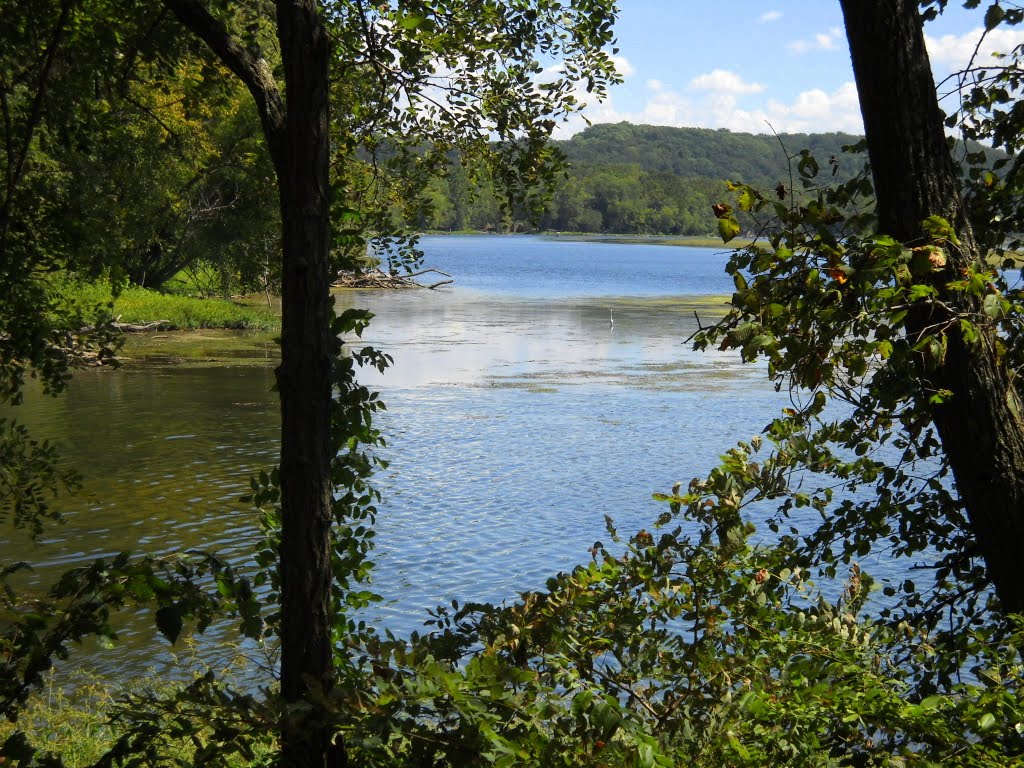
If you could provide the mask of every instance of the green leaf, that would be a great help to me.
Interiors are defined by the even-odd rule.
[[[816,177],[819,171],[819,166],[816,160],[809,150],[801,150],[801,158],[798,164],[798,171],[801,176],[805,178],[812,178]]]
[[[740,226],[734,215],[730,214],[718,219],[718,231],[724,243],[728,243],[740,233]]]
[[[1005,12],[998,3],[993,3],[986,11],[984,18],[984,22],[986,31],[990,31],[1000,24],[1005,16]]]
[[[426,20],[426,17],[420,14],[409,14],[401,16],[398,20],[398,26],[403,29],[412,30],[422,26]]]
[[[610,697],[606,698],[594,705],[592,712],[592,720],[599,729],[602,738],[606,741],[610,740],[623,722],[618,703]]]
[[[654,768],[655,762],[653,747],[650,744],[644,743],[638,746],[637,754],[638,758],[638,763],[641,768]]]
[[[941,216],[933,215],[922,221],[922,229],[928,236],[934,240],[945,240],[958,245],[959,243],[954,230],[948,221]]]
[[[161,634],[173,645],[180,635],[183,627],[183,621],[181,609],[178,605],[163,606],[156,611],[155,618],[157,627]]]
[[[1004,314],[1004,307],[1001,295],[990,293],[984,296],[982,303],[982,310],[985,315],[992,319],[1000,319]]]

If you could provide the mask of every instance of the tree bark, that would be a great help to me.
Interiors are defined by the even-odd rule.
[[[923,25],[916,0],[841,0],[859,95],[875,187],[880,230],[909,246],[925,242],[921,224],[930,215],[940,215],[952,224],[962,245],[948,248],[948,266],[937,274],[934,283],[946,308],[934,308],[911,315],[906,330],[913,339],[946,324],[947,352],[934,370],[920,369],[922,396],[941,389],[953,392],[946,402],[930,408],[977,543],[1004,613],[1024,613],[1024,574],[1019,565],[1024,542],[1024,408],[997,349],[995,328],[981,319],[980,298],[946,288],[946,284],[981,259],[962,201],[959,183],[944,133],[944,116],[939,106],[924,40]],[[965,342],[956,318],[966,313],[979,328],[979,341]]]
[[[328,93],[329,42],[314,0],[277,0],[277,20],[287,91],[284,143],[276,158],[283,231],[282,291],[282,361],[277,373],[282,419],[280,478],[282,497],[281,585],[282,589],[281,668],[282,693],[286,704],[304,701],[312,685],[328,692],[333,682],[330,601],[332,579],[331,552],[332,499],[331,466],[332,369],[339,341],[331,334]],[[331,748],[331,733],[323,725],[288,727],[287,718],[282,733],[282,764],[286,766],[324,766],[344,764],[344,750]]]
[[[281,493],[281,538],[279,568],[281,580],[281,692],[287,710],[281,722],[281,765],[290,768],[335,768],[346,763],[343,742],[332,743],[331,729],[301,707],[317,689],[326,693],[333,685],[331,592],[332,506],[332,371],[339,344],[331,332],[329,180],[329,43],[316,0],[276,0],[276,18],[287,94],[284,102],[265,62],[252,56],[232,39],[226,28],[195,0],[163,0],[182,23],[200,37],[247,86],[258,107],[277,176],[282,224],[282,361],[277,371],[282,427],[279,476]]]

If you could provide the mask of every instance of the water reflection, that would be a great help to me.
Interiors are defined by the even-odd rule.
[[[707,470],[728,446],[757,432],[782,404],[761,371],[739,365],[733,354],[695,354],[684,341],[702,318],[721,310],[719,295],[730,289],[719,256],[669,248],[558,243],[545,246],[530,238],[517,261],[502,251],[510,239],[433,240],[434,264],[460,277],[458,288],[434,291],[340,293],[338,306],[368,307],[378,315],[362,339],[395,356],[395,366],[385,374],[364,370],[362,379],[380,390],[388,408],[378,421],[388,438],[389,469],[377,480],[385,495],[378,523],[375,588],[385,599],[367,618],[402,633],[420,628],[427,608],[452,599],[501,600],[542,585],[547,577],[584,559],[593,540],[605,538],[604,515],[612,515],[624,533],[650,524],[662,509],[649,495]],[[193,548],[215,549],[239,564],[247,563],[256,538],[254,512],[239,501],[251,475],[275,462],[278,438],[272,367],[239,361],[230,365],[129,365],[119,371],[86,371],[57,401],[33,396],[19,414],[38,434],[58,439],[86,482],[83,494],[64,503],[68,524],[49,533],[34,555],[40,584],[62,568],[125,549],[161,553]],[[170,664],[146,616],[128,621],[116,652],[91,651],[86,664],[119,674],[141,674],[151,663]],[[25,554],[25,542],[13,538],[0,547],[7,561]],[[671,293],[707,273],[699,291]],[[214,638],[232,638],[227,625],[212,632]],[[502,245],[481,256],[480,248],[493,241]],[[579,274],[589,296],[568,279]],[[263,340],[252,355],[271,355]]]

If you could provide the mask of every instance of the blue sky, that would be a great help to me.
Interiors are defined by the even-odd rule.
[[[630,121],[634,123],[721,128],[754,133],[770,132],[769,123],[779,132],[863,131],[838,0],[736,0],[713,2],[686,0],[620,0],[618,64],[626,82],[613,88],[606,103],[589,105],[585,113],[592,122]],[[938,81],[966,64],[981,34],[984,1],[980,10],[966,11],[953,0],[944,15],[926,26],[930,57]],[[1024,41],[1024,30],[998,30],[990,35],[985,48],[1005,51]],[[586,124],[574,118],[564,129],[565,134],[581,129]]]

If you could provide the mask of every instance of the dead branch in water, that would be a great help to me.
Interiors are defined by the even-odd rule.
[[[442,285],[450,284],[454,282],[450,275],[439,270],[431,268],[401,275],[396,273],[387,272],[378,267],[372,271],[357,273],[339,273],[337,280],[333,283],[333,287],[350,288],[373,288],[378,289],[421,288],[434,289]],[[449,279],[426,285],[416,282],[413,278],[429,273],[436,273]]]

